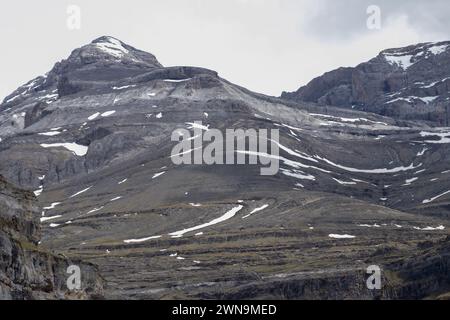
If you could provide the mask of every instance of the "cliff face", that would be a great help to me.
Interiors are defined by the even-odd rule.
[[[81,299],[101,297],[102,291],[102,280],[98,275],[94,265],[71,261],[62,256],[55,255],[45,250],[38,245],[40,237],[40,226],[37,218],[38,214],[35,198],[31,193],[17,189],[7,182],[0,175],[0,300],[9,299]],[[81,270],[81,289],[76,291],[70,291],[67,287],[66,283],[71,274],[66,273],[69,265],[78,265]]]
[[[315,79],[295,92],[283,92],[282,98],[299,102],[315,102],[320,104],[371,112],[399,119],[420,120],[439,125],[449,125],[449,119],[450,53],[450,42],[419,44],[403,48],[389,49],[382,52],[376,57],[353,68],[342,68],[326,73],[322,76]]]

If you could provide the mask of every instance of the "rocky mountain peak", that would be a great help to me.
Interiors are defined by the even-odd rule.
[[[376,57],[353,68],[341,68],[326,73],[300,88],[295,92],[284,92],[281,97],[285,99],[300,102],[314,102],[320,105],[326,105],[375,113],[385,116],[401,119],[426,121],[430,124],[448,126],[450,122],[449,110],[450,106],[450,41],[417,44],[401,48],[396,48],[384,50]]]
[[[149,53],[137,49],[111,36],[103,36],[94,40],[90,43],[80,48],[73,51],[67,61],[72,62],[81,62],[84,64],[89,64],[95,62],[121,63],[131,65],[153,68],[161,68],[162,66],[157,60],[155,56]]]
[[[91,87],[93,83],[98,84],[112,82],[158,69],[163,68],[154,55],[150,53],[139,50],[111,36],[103,36],[94,40],[90,43],[74,50],[72,52],[68,58],[56,63],[54,67],[46,74],[38,77],[21,86],[16,90],[4,99],[2,105],[9,107],[16,105],[25,101],[31,96],[36,93],[41,93],[45,97],[54,98],[58,92],[60,96],[70,94],[78,91],[82,88]],[[50,101],[46,98],[45,101]]]
[[[66,74],[79,72],[85,76],[88,71],[97,70],[96,74],[90,74],[88,79],[95,79],[103,69],[112,68],[116,70],[121,69],[145,70],[146,71],[163,67],[158,61],[154,55],[137,49],[113,37],[107,36],[102,36],[83,46],[72,51],[69,57],[55,64],[54,68],[49,73],[50,77],[65,75]],[[115,75],[121,75],[121,72],[114,72]]]

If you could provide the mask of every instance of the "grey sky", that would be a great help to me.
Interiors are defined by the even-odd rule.
[[[154,54],[163,65],[193,65],[206,67],[218,71],[222,77],[253,90],[267,94],[278,95],[284,90],[294,90],[311,79],[339,66],[353,66],[374,56],[383,49],[415,43],[450,39],[450,5],[447,0],[390,0],[201,0],[130,0],[124,1],[102,0],[43,0],[35,1],[16,0],[12,1],[2,1],[0,15],[0,41],[2,45],[0,64],[0,98],[4,97],[25,82],[50,70],[54,63],[67,57],[74,48],[81,46],[102,35],[110,35],[138,48]],[[369,30],[366,26],[366,7],[371,4],[379,5],[382,11],[382,30]],[[69,3],[81,7],[81,30],[69,30],[66,25],[67,15],[66,10]]]

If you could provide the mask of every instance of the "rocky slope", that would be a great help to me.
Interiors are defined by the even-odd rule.
[[[450,119],[450,42],[439,42],[437,43],[425,43],[402,48],[385,50],[372,60],[361,64],[354,68],[341,68],[327,73],[313,80],[305,86],[293,93],[283,92],[282,98],[296,101],[315,102],[320,104],[365,111],[400,119],[408,119],[421,120],[439,126],[448,126]]]
[[[0,173],[19,186],[35,192],[41,205],[42,244],[73,258],[81,258],[97,264],[106,280],[106,297],[157,299],[166,298],[414,298],[436,297],[448,292],[448,248],[445,244],[448,234],[450,175],[449,130],[430,126],[425,122],[412,122],[360,111],[285,100],[254,93],[223,79],[215,71],[194,67],[163,67],[153,57],[110,37],[103,37],[75,51],[46,75],[28,83],[6,98],[0,107]],[[171,157],[173,133],[180,129],[194,130],[194,121],[203,121],[203,131],[214,128],[224,131],[229,128],[280,129],[280,171],[274,176],[260,176],[260,165],[175,165]],[[369,291],[365,285],[365,268],[377,263],[385,270],[386,284],[382,292]]]
[[[35,197],[32,193],[20,190],[7,183],[0,175],[0,300],[7,299],[78,299],[99,298],[102,294],[102,280],[99,276],[97,270],[93,265],[74,260],[68,259],[62,255],[55,255],[39,246],[40,234],[40,225],[38,221],[38,209]],[[82,285],[80,290],[72,291],[67,288],[66,281],[69,276],[66,272],[69,265],[78,265],[82,273]]]

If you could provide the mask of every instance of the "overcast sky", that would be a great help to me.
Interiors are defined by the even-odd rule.
[[[340,66],[354,66],[375,56],[383,49],[402,46],[419,42],[450,40],[450,4],[448,0],[209,0],[129,0],[125,1],[103,0],[38,0],[1,1],[0,20],[0,100],[20,85],[50,70],[55,62],[67,57],[72,50],[85,44],[102,35],[113,36],[137,48],[153,53],[164,66],[191,65],[206,67],[218,71],[222,77],[252,90],[272,95],[278,95],[283,91],[293,91],[313,78]],[[371,30],[367,28],[367,6],[375,4],[381,8],[381,30]],[[67,9],[68,5],[78,5],[81,10],[81,30],[70,30],[67,26]]]

